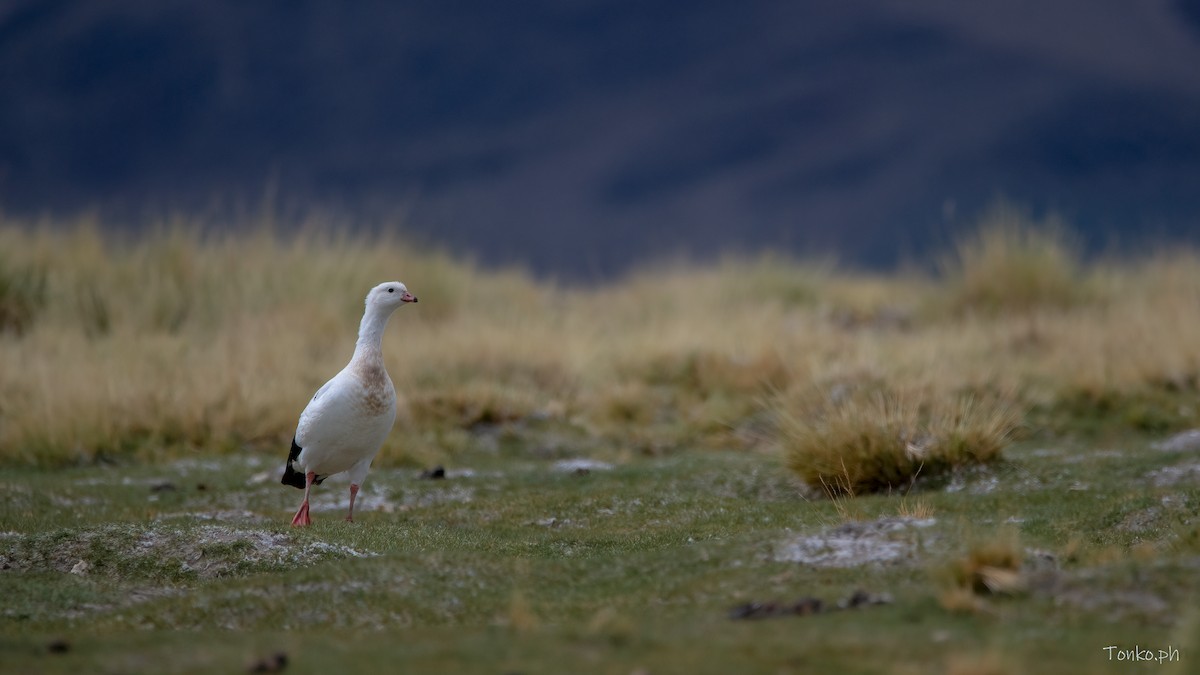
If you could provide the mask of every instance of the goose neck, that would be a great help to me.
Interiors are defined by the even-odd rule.
[[[361,322],[354,355],[354,360],[371,359],[382,359],[382,337],[391,313],[390,311],[381,311],[370,307],[364,314]]]

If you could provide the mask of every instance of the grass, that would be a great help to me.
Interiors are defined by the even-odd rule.
[[[337,663],[344,672],[371,672],[401,659],[414,672],[553,672],[566,662],[598,672],[776,672],[780,671],[929,672],[1000,653],[1016,672],[1098,672],[1103,645],[1172,640],[1172,627],[1199,596],[1194,553],[1175,548],[1178,522],[1198,517],[1196,485],[1149,487],[1133,479],[1180,460],[1127,440],[1102,448],[1076,444],[1048,457],[1037,444],[1016,444],[1006,466],[965,479],[956,489],[923,492],[925,526],[877,540],[872,524],[894,522],[898,502],[885,495],[855,497],[863,522],[845,530],[834,500],[806,501],[778,465],[755,454],[703,451],[630,461],[580,474],[519,451],[465,451],[444,481],[418,480],[416,470],[380,468],[367,480],[358,524],[341,523],[345,485],[328,482],[318,490],[313,529],[296,532],[285,526],[299,492],[248,479],[268,463],[253,456],[184,460],[149,466],[11,470],[0,479],[4,609],[0,616],[3,672],[229,672],[282,650],[296,672],[318,671]],[[968,559],[975,570],[1006,566],[1036,550],[1056,556],[1049,574],[1022,594],[990,602],[992,611],[966,614],[942,608],[946,570]],[[891,605],[740,623],[726,616],[735,605],[817,596],[830,605],[858,590],[893,596]],[[902,546],[906,554],[877,564],[798,563],[785,552],[800,538],[841,546],[849,536],[867,553]],[[1169,496],[1176,497],[1149,522],[1128,518]],[[1138,541],[1159,544],[1152,558],[1135,553]],[[46,653],[56,639],[70,644],[66,655]],[[70,573],[81,559],[91,564],[86,574]],[[1088,483],[1079,500],[1069,486]]]
[[[1020,411],[1026,427],[1058,433],[1106,433],[1128,429],[1164,433],[1190,427],[1200,412],[1200,313],[1200,258],[1185,251],[1120,262],[1082,263],[1032,223],[990,222],[957,253],[955,271],[941,278],[911,274],[889,278],[840,271],[828,263],[803,264],[776,257],[730,258],[709,267],[659,266],[604,285],[584,289],[537,280],[517,270],[488,270],[396,239],[347,236],[312,226],[283,238],[266,229],[219,236],[176,222],[134,240],[107,236],[94,224],[0,224],[6,283],[21,325],[0,335],[0,464],[58,466],[172,456],[198,448],[227,452],[286,448],[298,412],[316,387],[342,366],[352,346],[364,291],[380,279],[400,277],[422,296],[422,303],[399,314],[386,335],[385,358],[403,396],[401,422],[379,459],[395,466],[446,460],[472,440],[471,429],[490,425],[545,446],[578,438],[622,452],[653,455],[698,447],[761,447],[786,441],[771,419],[781,410],[807,426],[809,411],[796,407],[814,390],[880,388],[918,416],[972,413],[974,429],[988,435],[986,419],[1007,427],[1010,410]],[[1077,292],[1031,297],[1022,286],[1028,274],[1048,274],[1061,262]],[[1008,300],[975,301],[970,275],[980,275]],[[889,408],[863,403],[861,413],[873,417]],[[954,412],[953,400],[990,408]],[[970,454],[981,439],[967,439],[959,450]]]
[[[20,335],[28,329],[44,305],[46,280],[43,272],[35,268],[14,268],[4,257],[0,255],[0,333],[13,333]]]
[[[1022,418],[1016,408],[1004,401],[983,401],[973,396],[925,399],[914,393],[899,393],[870,386],[848,390],[843,387],[826,396],[821,395],[813,410],[802,404],[786,402],[780,405],[780,436],[789,467],[809,485],[833,496],[892,491],[907,492],[919,478],[938,478],[954,470],[997,460]]]
[[[950,597],[963,594],[984,595],[1016,594],[1025,591],[1027,582],[1021,575],[1025,549],[1021,546],[1016,532],[1010,529],[1003,529],[973,543],[965,555],[950,566],[948,574],[951,582]],[[954,601],[942,602],[953,606]]]
[[[593,289],[536,281],[520,271],[486,271],[446,255],[393,240],[339,235],[314,226],[282,238],[265,229],[238,235],[205,234],[186,223],[172,223],[133,241],[103,235],[94,223],[0,226],[6,278],[26,317],[0,341],[0,463],[51,466],[176,454],[195,448],[226,450],[286,448],[299,409],[310,394],[349,356],[364,290],[381,279],[402,277],[424,300],[397,316],[385,339],[389,370],[403,392],[402,424],[384,449],[381,462],[411,465],[450,457],[479,425],[498,426],[546,444],[580,436],[625,452],[659,454],[694,447],[756,447],[784,440],[769,418],[780,409],[807,425],[796,391],[875,386],[901,397],[910,414],[974,414],[974,429],[988,435],[986,419],[1006,427],[1011,408],[1026,413],[1033,427],[1060,432],[1136,429],[1159,433],[1188,427],[1200,411],[1197,297],[1200,261],[1184,251],[1137,261],[1084,264],[1054,236],[1010,214],[984,221],[978,236],[961,245],[942,279],[917,275],[885,278],[839,271],[828,263],[801,264],[776,257],[730,258],[710,267],[660,266]],[[966,439],[960,452],[994,455],[975,439]],[[951,400],[995,407],[955,413]],[[1024,284],[1061,272],[1060,282],[1037,282],[1032,296]],[[863,404],[867,417],[885,413],[888,406]],[[971,287],[991,283],[986,302]]]
[[[290,671],[373,672],[402,663],[413,672],[557,672],[563,664],[589,672],[1107,672],[1103,646],[1172,643],[1195,665],[1200,452],[1184,443],[1156,445],[1164,436],[1200,425],[1200,254],[1182,250],[1129,260],[1085,260],[1066,244],[1070,235],[1010,214],[990,217],[933,273],[875,275],[769,256],[648,267],[608,283],[583,288],[534,278],[519,270],[490,270],[397,238],[343,235],[313,224],[285,237],[264,226],[218,235],[179,221],[132,239],[106,234],[94,223],[0,223],[4,298],[24,297],[21,324],[0,334],[0,672],[236,672],[283,651]],[[398,421],[362,493],[361,523],[341,523],[345,485],[331,480],[318,489],[310,531],[285,527],[300,493],[278,486],[276,474],[306,399],[349,358],[366,289],[383,279],[402,279],[422,300],[393,317],[383,350],[401,397]],[[758,602],[784,607],[814,596],[831,608],[858,590],[891,596],[890,604],[750,621],[730,619],[730,608]],[[420,468],[446,466],[446,480],[418,480]]]
[[[976,230],[960,239],[952,252],[942,258],[942,272],[947,281],[947,292],[950,305],[955,312],[1026,313],[1045,308],[1064,308],[1085,302],[1092,294],[1085,280],[1079,253],[1061,223],[1053,218],[1040,222],[1034,221],[1012,205],[1000,204],[983,216]]]

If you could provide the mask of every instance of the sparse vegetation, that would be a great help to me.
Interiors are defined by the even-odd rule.
[[[1088,262],[1037,223],[1017,220],[1008,235],[984,232],[937,275],[874,276],[774,257],[729,259],[711,266],[668,265],[590,288],[547,283],[516,270],[487,270],[394,239],[339,235],[314,227],[283,237],[265,229],[215,236],[178,223],[133,240],[105,236],[92,224],[0,227],[4,272],[37,301],[20,328],[0,332],[0,672],[236,672],[285,652],[295,669],[377,672],[401,660],[413,672],[540,672],[564,664],[591,672],[1104,672],[1100,647],[1118,640],[1151,642],[1182,632],[1200,590],[1195,572],[1200,439],[1159,437],[1200,423],[1200,255],[1183,251],[1126,261]],[[390,277],[406,281],[422,300],[395,317],[384,344],[388,367],[402,394],[399,422],[363,491],[361,522],[351,526],[326,516],[345,507],[334,479],[317,491],[314,528],[296,533],[284,527],[297,495],[276,483],[298,410],[350,354],[366,288]],[[893,600],[878,606],[734,622],[728,609],[762,601],[854,597],[859,591]],[[444,463],[441,480],[417,480],[418,469]]]
[[[1012,673],[1104,672],[1098,645],[1179,637],[1200,589],[1191,544],[1176,549],[1174,523],[1194,518],[1200,492],[1195,482],[1156,486],[1144,476],[1189,457],[1153,451],[1146,442],[1124,438],[1106,444],[1055,444],[1058,454],[1046,455],[1042,444],[1018,443],[1008,449],[1009,464],[961,477],[953,489],[929,490],[901,499],[883,494],[807,501],[777,464],[753,453],[695,451],[659,457],[630,457],[586,473],[566,470],[518,445],[462,448],[442,480],[421,480],[417,469],[377,469],[364,487],[358,524],[342,523],[345,484],[327,480],[314,501],[314,528],[298,532],[286,527],[297,495],[276,483],[274,457],[201,455],[168,462],[55,470],[16,468],[0,474],[0,638],[0,672],[241,672],[254,660],[283,650],[297,670],[333,668],[345,673],[376,672],[401,662],[416,673],[556,672],[563,663],[584,663],[599,672],[786,672],[797,664],[822,672],[934,672],[952,661],[961,666],[1000,652]],[[732,621],[730,609],[752,602],[847,598],[859,591],[893,598],[885,605],[753,621]],[[976,587],[1017,562],[1027,592],[1003,597]],[[1026,561],[1033,550],[1062,551],[1044,577],[1026,576]],[[1162,529],[1123,516],[1156,505]],[[902,504],[920,500],[921,510],[895,517]],[[848,522],[838,511],[847,501],[856,513]],[[70,648],[64,655],[46,651],[61,640]]]

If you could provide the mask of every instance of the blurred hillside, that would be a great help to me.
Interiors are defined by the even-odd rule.
[[[69,212],[93,206],[125,223],[159,209],[217,212],[275,195],[284,210],[318,205],[362,220],[401,214],[406,228],[491,261],[516,261],[571,278],[601,276],[648,255],[781,246],[796,251],[834,251],[845,261],[884,265],[942,242],[996,195],[1066,216],[1096,246],[1142,233],[1195,240],[1200,208],[1200,3],[1195,0],[980,1],[746,2],[597,1],[527,3],[455,2],[209,2],[9,0],[0,5],[0,202],[7,213]]]

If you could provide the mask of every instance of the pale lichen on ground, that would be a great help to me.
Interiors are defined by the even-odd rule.
[[[775,559],[781,562],[794,562],[821,567],[847,568],[873,564],[914,564],[919,562],[917,554],[924,543],[919,532],[935,524],[936,518],[889,517],[871,521],[850,521],[813,535],[804,535],[783,543],[776,552]]]
[[[370,556],[373,552],[317,541],[300,541],[291,534],[223,525],[207,524],[194,527],[178,527],[159,520],[143,525],[111,525],[75,530],[65,530],[44,535],[26,535],[13,537],[0,553],[0,563],[8,569],[18,570],[71,572],[125,577],[137,575],[140,568],[146,567],[154,571],[140,574],[172,574],[210,578],[238,574],[261,569],[287,569],[311,564],[329,558]]]

